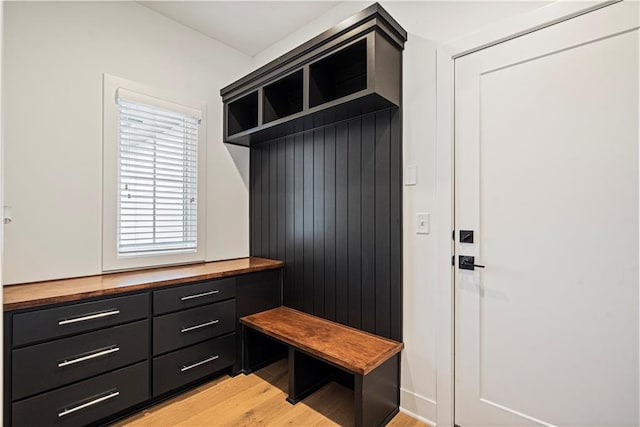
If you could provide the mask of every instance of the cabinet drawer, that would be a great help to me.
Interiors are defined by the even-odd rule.
[[[193,307],[227,299],[235,296],[235,277],[221,279],[208,281],[194,284],[175,287],[170,289],[155,291],[153,294],[154,314],[157,315]]]
[[[15,347],[44,340],[66,336],[142,319],[148,317],[149,298],[147,293],[76,304],[57,308],[45,309],[14,315],[13,320],[13,343]]]
[[[115,327],[19,349],[13,351],[12,382],[12,399],[16,400],[80,380],[146,359],[149,347],[149,322],[145,320],[134,323]]]
[[[154,318],[154,339],[153,343],[154,355],[164,353],[234,331],[235,327],[235,299],[221,302],[161,316]]]
[[[235,356],[235,334],[231,334],[189,347],[155,358],[153,362],[153,394],[156,396],[231,366],[234,362]]]
[[[145,400],[149,397],[148,388],[148,362],[143,362],[133,366],[125,368],[27,399],[13,404],[12,418],[14,427],[51,426],[83,426],[109,416]]]

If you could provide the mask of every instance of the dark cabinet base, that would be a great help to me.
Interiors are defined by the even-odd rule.
[[[235,343],[236,335],[233,333],[228,335],[186,348],[155,358],[153,362],[153,394],[156,396],[224,369],[232,366],[235,360]]]
[[[148,321],[145,320],[93,332],[20,349],[14,350],[12,372],[13,382],[12,399],[17,400],[27,397],[97,375],[147,359],[149,346]]]
[[[237,278],[236,308],[236,319],[252,314],[278,307],[282,305],[282,270],[269,271],[244,275]],[[247,359],[248,355],[243,346],[243,340],[237,339],[237,353],[236,362],[233,368],[234,375],[240,372],[248,373],[248,367],[257,365],[258,361],[254,361],[250,365]],[[262,362],[270,362],[286,356],[286,349],[282,347],[273,348],[273,340],[269,340],[263,345],[270,346],[268,353],[277,353],[276,358],[272,357],[262,360]],[[236,321],[236,332],[239,339],[241,337],[242,331],[240,323]],[[266,351],[252,352],[252,354],[264,354]],[[255,345],[261,345],[259,342]]]
[[[83,426],[89,424],[130,407],[149,398],[149,367],[147,361],[52,391],[13,404],[13,426],[17,427],[52,426]]]
[[[236,305],[234,299],[212,304],[161,316],[155,317],[153,323],[153,352],[155,356],[235,331],[235,311]]]
[[[241,366],[242,346],[238,337],[238,311],[246,315],[281,305],[282,277],[280,268],[178,285],[116,297],[101,298],[4,313],[4,426],[81,426],[105,425],[177,395],[222,375],[234,372],[233,366]]]

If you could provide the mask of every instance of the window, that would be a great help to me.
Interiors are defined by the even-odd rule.
[[[133,254],[157,251],[195,250],[197,241],[197,140],[199,119],[169,110],[143,104],[127,99],[126,95],[119,98],[119,169],[118,254]]]
[[[203,137],[202,110],[181,104],[156,91],[128,81],[105,75],[104,162],[103,271],[190,262],[202,260],[203,236],[201,190]]]

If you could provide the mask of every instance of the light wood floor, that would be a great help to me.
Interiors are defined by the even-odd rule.
[[[354,414],[353,391],[335,383],[330,383],[294,406],[284,400],[287,395],[288,379],[286,360],[282,360],[249,375],[239,375],[233,378],[225,376],[203,385],[191,391],[146,410],[116,424],[116,426],[297,426],[352,426]],[[426,425],[400,412],[390,423],[390,427],[417,427]]]

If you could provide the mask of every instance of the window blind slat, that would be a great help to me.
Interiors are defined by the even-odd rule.
[[[155,181],[153,177],[144,177],[138,176],[131,174],[123,174],[125,173],[121,174],[121,179],[128,179],[147,182],[153,182],[176,183],[181,183],[185,182],[183,180],[175,179],[171,179],[157,178]]]
[[[122,130],[131,132],[137,130],[150,133],[150,134],[164,136],[174,138],[179,141],[184,138],[190,140],[194,140],[197,134],[191,129],[178,125],[171,125],[158,122],[144,121],[131,117],[121,119],[120,124]]]
[[[194,174],[173,174],[166,170],[163,174],[156,172],[155,175],[152,169],[139,168],[125,167],[121,167],[123,174],[128,174],[125,176],[130,176],[137,175],[136,179],[127,178],[125,177],[122,182],[127,185],[133,182],[137,182],[142,179],[153,180],[154,178],[160,180],[164,180],[176,182],[183,182],[186,178],[190,177],[194,177]]]
[[[134,139],[137,138],[143,140],[140,142],[150,142],[151,139],[155,144],[169,146],[167,147],[179,148],[183,145],[191,142],[195,143],[196,140],[186,135],[173,137],[160,130],[155,131],[147,131],[143,129],[127,127],[121,127],[120,130],[122,136]]]
[[[144,157],[128,156],[125,154],[120,159],[120,165],[125,166],[147,166],[145,167],[168,169],[181,172],[189,172],[191,168],[195,168],[195,162],[189,161],[183,161],[181,164],[165,162],[160,159],[156,159]]]
[[[196,158],[196,150],[192,150],[189,148],[180,148],[176,149],[174,148],[168,149],[167,147],[155,144],[153,142],[149,142],[145,140],[132,139],[127,135],[121,135],[119,140],[127,142],[127,145],[123,146],[124,150],[129,151],[134,151],[140,153],[156,153],[156,155],[161,155],[174,158],[183,157],[192,158]]]
[[[195,165],[197,160],[194,156],[171,156],[159,151],[154,152],[148,151],[137,150],[135,151],[128,151],[122,152],[120,158],[123,160],[138,159],[143,160],[157,160],[165,163],[172,164],[182,164],[186,163]]]
[[[136,183],[129,183],[121,185],[121,190],[126,190],[144,193],[153,192],[154,190],[157,192],[171,194],[177,194],[181,195],[184,193],[179,187],[163,186],[158,185],[155,188],[151,185]]]

